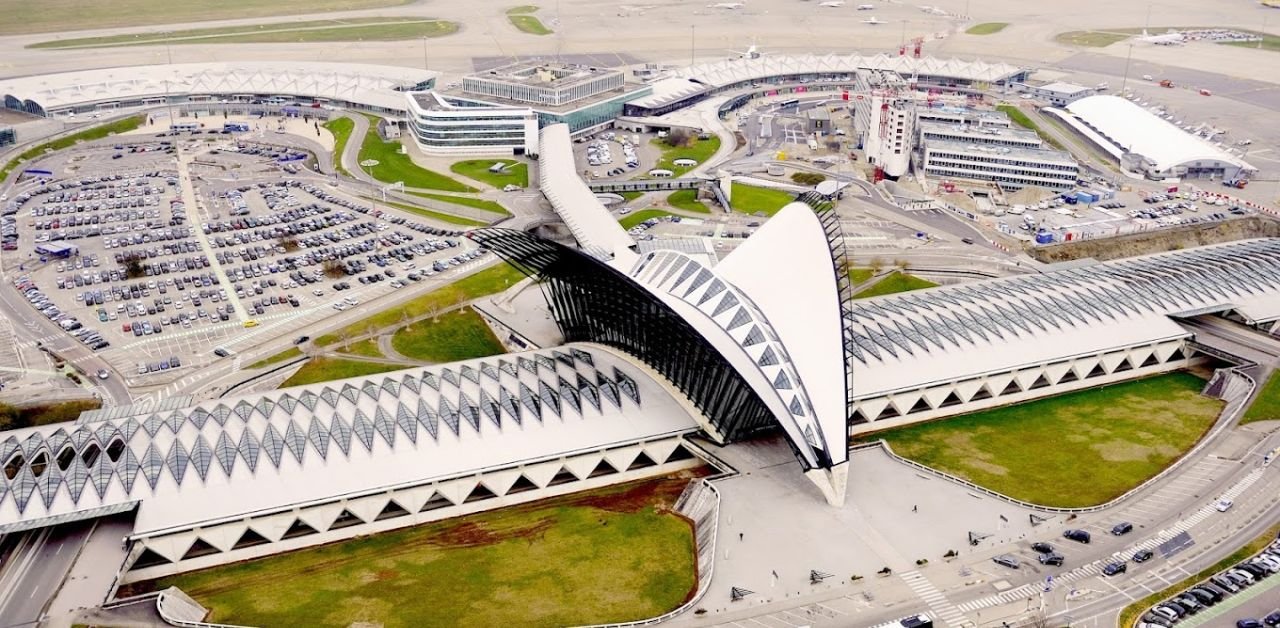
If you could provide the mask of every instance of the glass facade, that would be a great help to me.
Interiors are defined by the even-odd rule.
[[[16,134],[12,128],[0,128],[0,147],[12,145],[16,143]]]

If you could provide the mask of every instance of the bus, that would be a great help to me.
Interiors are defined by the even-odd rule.
[[[779,108],[784,108],[798,106],[800,100],[796,99],[791,99],[783,101],[779,104]]]

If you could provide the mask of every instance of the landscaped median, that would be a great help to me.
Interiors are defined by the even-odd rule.
[[[899,271],[894,271],[878,281],[874,284],[855,294],[853,298],[860,299],[899,293],[928,288],[935,287],[939,284]],[[870,279],[873,273],[870,269],[861,269],[866,271],[865,275],[859,272],[859,277],[865,277],[862,281]]]
[[[485,627],[496,626],[544,627],[633,621],[661,615],[686,601],[696,586],[695,547],[691,523],[671,510],[690,478],[680,475],[629,483],[486,512],[131,585],[126,593],[139,593],[176,586],[211,610],[208,621],[261,626],[382,626],[386,628],[429,626]]]
[[[333,163],[335,170],[342,175],[351,176],[342,165],[342,156],[355,125],[354,121],[346,117],[337,117],[321,125],[331,133],[334,138]]]
[[[1240,424],[1244,424],[1261,421],[1272,420],[1280,420],[1280,378],[1273,372],[1262,386],[1254,399],[1240,420]]]
[[[884,439],[897,455],[977,484],[1015,499],[1044,506],[1067,508],[1088,507],[1108,502],[1161,472],[1192,448],[1211,429],[1223,407],[1223,401],[1199,394],[1206,382],[1187,372],[1175,372],[1083,390],[974,413],[858,436],[860,443]]]
[[[4,181],[10,174],[24,163],[43,156],[47,152],[61,150],[82,141],[90,141],[135,130],[141,126],[144,121],[144,116],[140,114],[100,125],[35,146],[26,150],[8,162],[0,173],[0,182]]]
[[[401,364],[392,364],[349,359],[342,359],[321,356],[311,358],[297,371],[278,387],[283,388],[374,374],[403,369],[412,367]]]
[[[392,337],[392,348],[399,354],[412,359],[435,363],[445,363],[500,354],[504,352],[504,347],[483,319],[471,306],[442,314],[438,316],[411,323],[397,330]]]
[[[318,346],[327,346],[380,330],[402,326],[405,320],[440,312],[474,299],[500,292],[524,278],[523,274],[505,262],[501,262],[496,265],[489,267],[395,307],[387,309],[314,340]]]
[[[554,32],[545,26],[539,19],[531,14],[537,11],[539,7],[532,5],[521,5],[507,10],[508,19],[512,25],[522,32],[534,35],[548,35]]]

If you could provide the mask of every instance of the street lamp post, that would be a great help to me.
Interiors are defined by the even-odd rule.
[[[364,169],[367,176],[372,179],[371,169],[376,166],[380,164],[380,161],[375,159],[366,159],[359,162],[359,165]]]

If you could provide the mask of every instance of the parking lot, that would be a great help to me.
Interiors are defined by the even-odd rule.
[[[20,183],[3,202],[3,254],[14,285],[32,306],[110,362],[135,385],[167,383],[190,367],[209,363],[268,337],[278,336],[397,290],[435,283],[436,275],[479,259],[484,254],[457,232],[347,193],[320,177],[308,177],[311,156],[294,148],[214,131],[202,137],[191,133],[117,137],[60,152],[27,167],[43,172]]]
[[[651,145],[654,134],[638,134],[619,131],[607,131],[576,139],[574,151],[576,162],[582,170],[583,178],[589,180],[630,179],[647,174],[660,157],[660,151]]]

